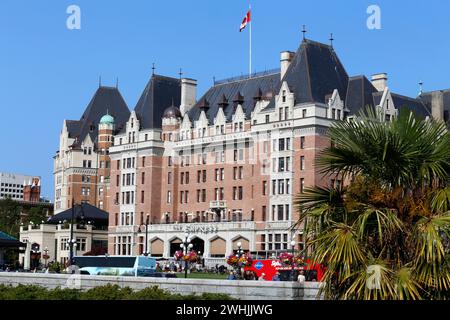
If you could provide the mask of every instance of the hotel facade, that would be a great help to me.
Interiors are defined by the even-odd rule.
[[[370,81],[364,76],[349,76],[332,46],[305,39],[296,52],[281,52],[281,69],[217,82],[197,100],[197,82],[192,79],[179,79],[153,74],[131,113],[117,88],[100,87],[80,120],[64,122],[60,138],[60,147],[55,156],[55,211],[67,210],[74,203],[89,203],[109,212],[108,249],[110,255],[138,255],[146,252],[155,257],[172,258],[187,233],[207,265],[224,264],[226,256],[235,250],[239,241],[244,249],[265,258],[291,248],[290,241],[295,240],[297,250],[304,248],[301,226],[293,227],[300,216],[293,199],[306,188],[314,186],[338,186],[343,183],[338,177],[322,176],[314,165],[318,153],[331,144],[326,131],[336,121],[347,121],[367,106],[377,109],[387,122],[404,106],[420,116],[447,120],[450,107],[450,91],[422,92],[416,99],[396,94],[388,87],[387,74],[374,75]]]

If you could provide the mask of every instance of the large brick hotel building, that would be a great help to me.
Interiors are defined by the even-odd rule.
[[[422,93],[415,99],[393,93],[388,87],[386,74],[374,75],[370,81],[364,76],[350,77],[331,46],[304,39],[297,52],[282,52],[280,70],[217,82],[197,101],[196,80],[179,79],[153,74],[135,108],[130,112],[117,88],[100,87],[79,121],[64,121],[60,139],[60,147],[55,157],[55,208],[57,212],[69,208],[73,203],[88,202],[109,212],[109,253],[115,255],[136,255],[148,250],[153,257],[171,257],[187,231],[192,238],[195,250],[200,251],[208,264],[220,263],[241,242],[244,249],[267,257],[280,250],[288,250],[293,239],[297,242],[297,249],[303,247],[301,231],[290,228],[299,216],[293,204],[294,197],[307,186],[341,184],[338,178],[321,176],[313,164],[318,152],[331,143],[326,135],[328,127],[335,121],[346,121],[366,106],[378,107],[386,121],[397,114],[400,107],[406,107],[423,117],[447,118],[450,107],[450,90]],[[147,218],[149,223],[147,246],[145,228]]]

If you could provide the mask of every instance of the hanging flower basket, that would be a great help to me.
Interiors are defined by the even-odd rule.
[[[45,260],[51,259],[49,258],[51,257],[47,254],[45,254],[41,257]]]
[[[250,254],[251,253],[247,253],[243,255],[242,255],[239,260],[239,264],[242,266],[247,267],[251,266],[253,262],[253,260]]]
[[[287,252],[284,252],[280,254],[278,258],[283,265],[286,266],[291,266],[293,264],[294,260],[294,256],[291,254]]]
[[[227,259],[227,264],[233,267],[237,267],[239,262],[239,261],[238,257],[234,254],[230,255]]]

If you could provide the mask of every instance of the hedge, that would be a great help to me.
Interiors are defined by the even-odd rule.
[[[121,288],[117,285],[108,285],[96,287],[85,291],[74,289],[63,289],[59,288],[53,289],[47,289],[41,286],[29,285],[19,285],[15,287],[12,286],[0,285],[0,300],[233,300],[230,296],[223,294],[204,293],[200,295],[193,294],[189,295],[174,294],[155,286],[146,288],[139,291],[134,291],[128,287]]]

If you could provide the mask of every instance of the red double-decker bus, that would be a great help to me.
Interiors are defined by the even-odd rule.
[[[292,272],[294,272],[295,280],[300,270],[304,270],[306,281],[322,281],[323,275],[325,271],[324,267],[318,264],[312,264],[310,260],[306,260],[306,266],[302,267],[297,267],[283,266],[281,262],[277,259],[272,260],[253,260],[252,266],[243,268],[246,271],[253,271],[259,278],[264,272],[265,276],[265,280],[271,281],[273,277],[279,271],[281,280],[287,280],[291,279]]]

